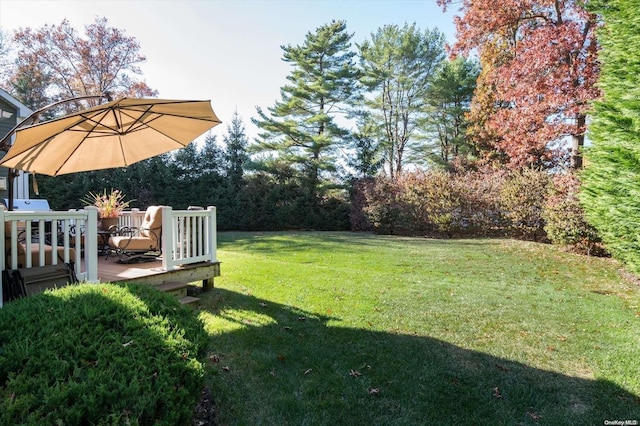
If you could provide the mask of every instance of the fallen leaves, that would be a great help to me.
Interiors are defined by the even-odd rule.
[[[527,414],[530,418],[536,421],[543,417],[534,412],[530,411],[528,411]]]
[[[493,388],[493,397],[497,399],[502,399],[502,395],[498,387],[494,387],[496,388]]]

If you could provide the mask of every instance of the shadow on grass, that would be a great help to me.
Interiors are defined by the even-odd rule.
[[[324,424],[328,425],[407,424],[560,424],[603,425],[605,420],[640,420],[640,399],[610,381],[568,376],[456,346],[433,338],[340,327],[339,319],[315,314],[250,296],[217,288],[203,297],[202,309],[213,315],[210,320],[223,319],[237,322],[237,330],[215,335],[211,342],[212,365],[221,372],[212,376],[214,397],[217,403],[219,424]],[[252,311],[259,322],[234,313]]]
[[[7,304],[0,312],[0,424],[114,424],[165,425],[186,424],[191,418],[202,384],[204,368],[197,358],[202,357],[207,339],[202,323],[194,317],[192,311],[181,306],[173,296],[161,293],[147,286],[134,285],[82,284],[36,295]]]

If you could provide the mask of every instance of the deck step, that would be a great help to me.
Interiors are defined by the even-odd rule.
[[[187,295],[187,288],[188,284],[183,282],[167,282],[154,287],[159,290],[176,296],[177,297],[182,297]]]
[[[200,301],[200,298],[191,296],[185,296],[179,299],[179,300],[181,304],[194,304]]]

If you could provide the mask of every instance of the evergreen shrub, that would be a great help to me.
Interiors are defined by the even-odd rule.
[[[90,424],[173,425],[189,423],[203,383],[204,369],[200,361],[207,343],[207,336],[201,323],[188,308],[182,307],[174,297],[146,286],[135,285],[81,284],[46,292],[9,303],[0,310],[0,424],[51,425],[62,424],[71,425]]]

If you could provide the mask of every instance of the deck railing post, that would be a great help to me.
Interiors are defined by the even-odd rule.
[[[209,206],[207,209],[210,213],[208,228],[207,232],[208,236],[209,244],[209,253],[210,257],[209,261],[213,263],[217,262],[217,214],[215,206]]]
[[[98,242],[98,212],[97,207],[89,206],[85,208],[87,213],[85,229],[85,246],[84,251],[85,257],[86,281],[98,283]]]
[[[173,268],[174,245],[175,247],[173,228],[173,220],[172,207],[163,205],[162,210],[161,252],[162,250],[162,269],[167,271]]]

